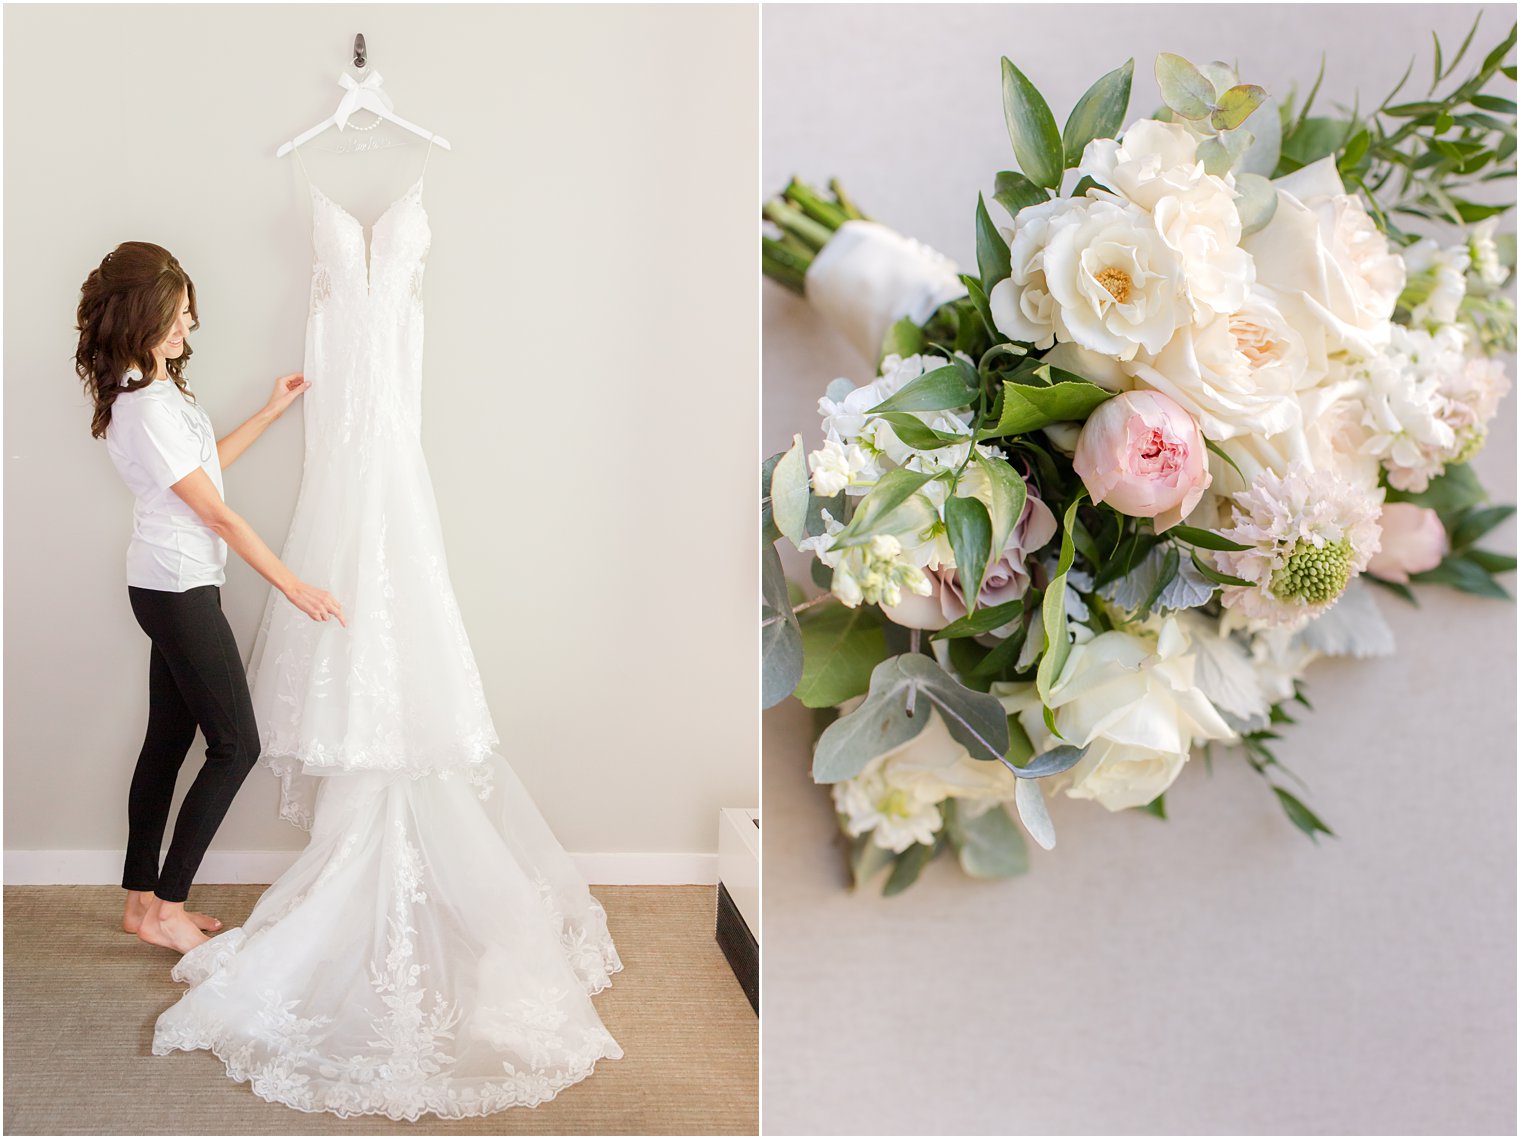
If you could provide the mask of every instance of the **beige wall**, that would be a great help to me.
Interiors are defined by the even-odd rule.
[[[434,238],[427,271],[424,442],[442,519],[452,577],[505,753],[572,852],[712,852],[718,807],[756,802],[755,578],[757,14],[753,7],[57,5],[5,9],[4,448],[4,839],[6,849],[115,849],[126,843],[125,795],[146,720],[148,643],[128,608],[123,564],[132,500],[88,426],[90,413],[72,369],[77,291],[87,271],[120,240],[151,240],[174,250],[197,284],[201,320],[189,379],[222,435],[263,404],[277,375],[301,369],[311,253],[309,196],[299,167],[275,147],[332,111],[356,31],[401,115],[448,138],[428,159],[426,196]],[[299,404],[226,473],[227,499],[279,551],[302,474]],[[411,143],[385,153],[321,154],[315,145],[351,138],[332,129],[302,148],[316,183],[367,223],[416,176],[427,143],[385,127]],[[212,850],[295,849],[305,835],[276,819],[276,780],[258,767],[238,798]],[[222,598],[246,661],[269,586],[232,554]],[[204,751],[197,738],[182,786]]]

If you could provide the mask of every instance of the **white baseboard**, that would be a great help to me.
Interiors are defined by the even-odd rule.
[[[699,853],[591,853],[570,855],[583,875],[590,884],[619,885],[714,885],[718,880],[718,855]],[[125,852],[89,850],[8,850],[4,852],[4,885],[119,885]],[[243,883],[263,884],[271,882],[296,861],[297,851],[208,851],[195,881],[208,884]]]

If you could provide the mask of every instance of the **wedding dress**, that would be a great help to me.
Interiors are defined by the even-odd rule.
[[[343,604],[346,623],[314,621],[273,590],[255,640],[250,686],[266,762],[282,781],[282,816],[310,830],[309,843],[292,868],[265,891],[243,926],[225,931],[185,954],[172,973],[191,987],[156,1022],[153,1053],[209,1048],[259,1096],[300,1109],[414,1120],[425,1112],[452,1119],[539,1103],[590,1074],[598,1060],[623,1055],[589,1000],[622,968],[601,908],[502,755],[449,578],[437,509],[420,442],[423,319],[421,279],[432,237],[418,180],[374,222],[368,255],[363,224],[309,182],[312,194],[314,258],[305,351],[305,447],[302,483],[282,559],[301,579],[326,588]]]

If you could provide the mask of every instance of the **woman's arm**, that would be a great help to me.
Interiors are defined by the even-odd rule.
[[[257,439],[270,424],[280,417],[293,400],[311,385],[304,380],[303,374],[298,372],[279,377],[276,381],[274,391],[264,408],[218,442],[217,447],[220,467],[225,470]]]
[[[336,616],[340,624],[347,628],[339,602],[325,591],[305,584],[281,561],[245,520],[228,506],[203,468],[198,468],[171,486],[177,495],[251,567],[278,589],[298,608],[316,620],[326,620],[328,616]]]
[[[216,443],[220,466],[225,470],[262,434],[265,429],[279,417],[279,413],[271,411],[270,407],[266,406]]]

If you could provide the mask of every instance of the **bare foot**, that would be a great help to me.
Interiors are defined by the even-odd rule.
[[[172,903],[159,900],[144,916],[137,932],[139,939],[152,944],[173,949],[182,954],[209,940],[183,908],[183,903]]]
[[[128,891],[124,912],[122,927],[125,932],[134,934],[138,933],[144,917],[156,899],[151,892],[139,891]],[[218,918],[199,912],[185,911],[185,915],[201,930],[213,933],[221,931],[223,923]]]

